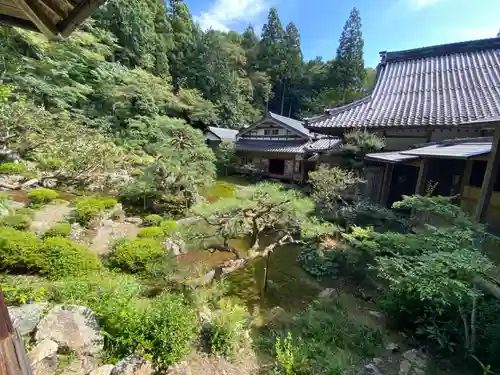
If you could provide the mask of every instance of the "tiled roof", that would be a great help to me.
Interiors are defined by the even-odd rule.
[[[252,141],[248,140],[248,141],[239,140],[236,144],[235,149],[241,151],[256,151],[265,152],[288,153],[304,153],[304,145],[308,142],[300,141],[302,142],[276,141],[266,141],[260,140]]]
[[[378,67],[376,83],[372,92],[369,96],[348,105],[328,110],[324,115],[307,120],[306,125],[309,129],[332,128],[419,126],[449,126],[478,123],[500,117],[500,38],[479,40],[395,52],[381,53],[382,60]]]
[[[306,128],[304,126],[302,121],[297,120],[283,116],[270,112],[269,111],[269,116],[273,119],[292,128],[301,133],[304,135],[308,136],[310,135],[310,131]]]
[[[236,141],[236,137],[238,133],[238,130],[231,129],[225,128],[212,127],[208,127],[208,130],[214,134],[222,140]]]
[[[332,137],[325,137],[323,138],[307,141],[275,141],[253,140],[243,140],[241,139],[237,141],[235,148],[240,151],[256,151],[265,152],[288,153],[301,153],[340,150],[342,146],[342,141],[340,138]]]
[[[324,137],[326,138],[321,138],[310,142],[304,146],[306,151],[316,151],[314,152],[330,150],[328,151],[336,150],[340,150],[343,145],[342,139],[335,137]]]

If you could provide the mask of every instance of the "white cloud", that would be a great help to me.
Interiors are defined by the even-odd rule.
[[[410,0],[411,3],[414,8],[420,9],[428,6],[433,5],[441,1],[442,0]]]
[[[209,10],[201,13],[198,17],[195,17],[197,21],[203,29],[212,29],[224,31],[228,31],[232,24],[243,21],[250,21],[268,9],[268,4],[266,0],[215,0],[215,2]]]

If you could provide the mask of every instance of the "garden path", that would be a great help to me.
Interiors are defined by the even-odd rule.
[[[90,246],[91,251],[99,255],[108,253],[110,250],[110,245],[116,240],[121,237],[132,239],[136,238],[139,229],[136,224],[125,222],[117,222],[110,220],[104,220],[96,230],[95,235],[91,241]]]
[[[63,221],[70,213],[71,209],[69,206],[69,202],[65,203],[49,204],[44,206],[39,210],[37,210],[31,225],[30,230],[38,234],[43,234],[55,224],[58,222]]]

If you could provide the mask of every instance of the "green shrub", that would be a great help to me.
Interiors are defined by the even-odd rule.
[[[149,226],[159,226],[160,224],[163,220],[162,216],[161,216],[157,214],[153,214],[146,216],[144,219],[144,225]]]
[[[25,215],[15,214],[11,215],[9,215],[1,217],[0,218],[0,224],[9,227],[14,228],[20,230],[28,230],[30,227],[32,221],[30,217]]]
[[[169,234],[175,231],[177,227],[177,225],[176,221],[172,220],[165,220],[160,223],[160,227],[161,227],[164,234]]]
[[[43,259],[40,252],[41,242],[34,233],[20,231],[12,228],[0,227],[0,270],[4,271],[7,270],[14,272],[22,272],[26,271],[39,270]]]
[[[58,198],[58,193],[55,191],[51,189],[43,188],[38,188],[33,190],[28,193],[28,197],[30,200],[30,204],[35,205],[40,205],[49,203],[55,199]]]
[[[51,278],[60,278],[66,276],[82,276],[91,274],[102,269],[102,265],[97,255],[93,253],[85,246],[76,243],[68,239],[57,237],[50,237],[43,240],[41,251],[43,258],[41,273],[45,273]]]
[[[117,200],[113,198],[105,197],[83,197],[75,200],[75,212],[77,221],[83,225],[87,225],[90,221],[98,216],[101,212],[112,208],[116,206]]]
[[[140,238],[161,238],[164,234],[163,229],[159,227],[155,226],[151,227],[148,227],[140,229],[137,235]]]
[[[21,174],[25,171],[25,167],[23,164],[19,163],[7,162],[9,163],[4,163],[0,164],[0,174]]]
[[[49,292],[52,301],[59,303],[76,304],[88,306],[96,313],[105,336],[105,350],[109,360],[114,361],[137,352],[141,352],[152,358],[156,368],[164,371],[173,363],[189,352],[196,336],[197,320],[193,309],[187,305],[182,296],[176,295],[163,295],[151,300],[140,298],[142,287],[131,276],[110,274],[109,275],[84,278],[68,278],[55,282]]]
[[[291,332],[288,332],[286,337],[283,338],[279,337],[276,339],[275,346],[276,360],[275,369],[275,373],[285,375],[295,375],[296,373],[295,368],[297,368],[296,359],[295,349],[293,343],[292,336]]]
[[[46,280],[35,276],[20,276],[2,275],[0,278],[0,285],[4,293],[4,297],[7,305],[21,305],[31,303],[39,302],[47,300],[47,288],[48,284]]]
[[[45,238],[54,237],[68,237],[71,233],[71,225],[68,223],[57,223],[45,232],[43,237]]]
[[[359,364],[362,359],[376,355],[382,343],[382,337],[380,333],[350,318],[347,312],[341,305],[327,301],[313,303],[303,312],[295,316],[289,329],[291,333],[291,345],[294,349],[294,371],[299,374],[309,373],[311,368],[315,368],[315,373],[322,374],[341,375]],[[283,332],[282,337],[288,333]]]
[[[308,246],[302,249],[297,259],[299,263],[308,273],[316,277],[323,277],[336,274],[339,270],[340,265],[339,262],[339,254],[336,249],[329,249],[318,244]]]
[[[237,305],[229,299],[221,299],[218,304],[219,310],[214,312],[212,320],[208,326],[204,328],[203,336],[206,342],[207,348],[213,353],[229,358],[233,357],[237,350],[240,346],[244,337],[245,330],[248,323],[247,318],[247,313],[244,307]]]
[[[111,255],[110,258],[111,265],[119,268],[127,272],[134,273],[144,271],[149,263],[157,261],[166,255],[166,251],[165,250],[159,241],[151,238],[139,238],[137,239],[128,241],[118,245]]]

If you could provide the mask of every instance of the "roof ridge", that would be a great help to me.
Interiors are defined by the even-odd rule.
[[[394,51],[390,52],[386,51],[380,51],[381,60],[381,64],[384,64],[388,62],[395,62],[443,55],[450,54],[455,54],[474,51],[500,48],[500,37],[495,37],[493,38],[482,39],[442,44],[422,47],[404,50]]]

